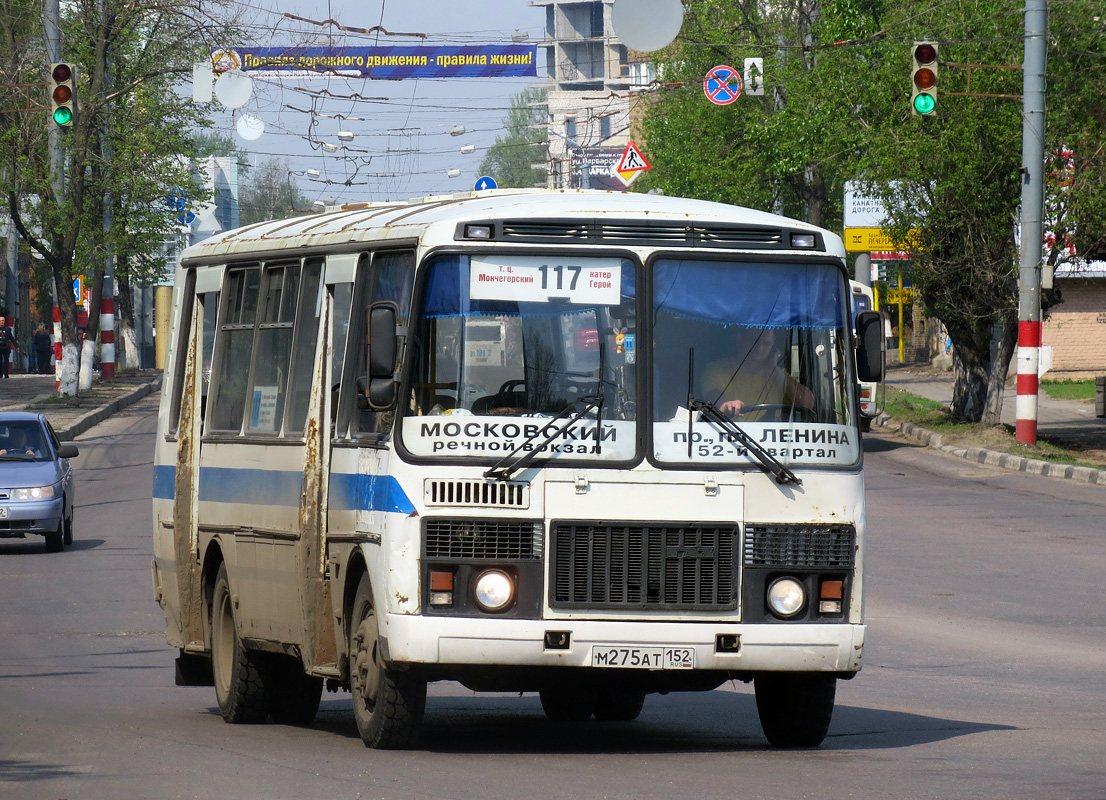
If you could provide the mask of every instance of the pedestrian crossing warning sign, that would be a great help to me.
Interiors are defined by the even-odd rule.
[[[634,143],[629,141],[616,168],[616,172],[623,183],[629,186],[642,172],[651,168],[651,166]]]

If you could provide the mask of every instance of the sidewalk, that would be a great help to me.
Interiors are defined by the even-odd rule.
[[[162,374],[159,370],[126,371],[109,381],[97,377],[89,390],[74,398],[60,399],[55,397],[55,378],[53,374],[43,375],[20,373],[0,382],[0,411],[27,409],[41,413],[49,419],[60,440],[66,441],[74,438],[121,409],[160,389]]]
[[[1097,418],[1093,401],[1062,400],[1052,398],[1042,390],[1038,397],[1038,438],[1093,457],[1085,460],[1106,460],[1106,418]],[[957,448],[944,444],[941,436],[909,423],[900,423],[890,417],[885,416],[873,421],[874,425],[896,430],[929,446],[978,462],[1013,470],[1077,480],[1086,483],[1106,486],[1106,468],[1095,469],[1058,464],[977,448]],[[948,405],[952,404],[953,374],[925,365],[890,366],[886,375],[886,385]],[[1016,389],[1014,380],[1009,380],[1005,388],[1001,418],[1002,423],[1014,427],[1016,418]]]

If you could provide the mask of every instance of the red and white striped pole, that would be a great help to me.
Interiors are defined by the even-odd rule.
[[[56,305],[53,310],[53,331],[54,341],[55,373],[55,396],[60,392],[60,377],[62,361],[62,346],[61,325],[60,308]]]
[[[1016,359],[1017,371],[1016,420],[1015,432],[1017,441],[1026,444],[1036,444],[1037,438],[1038,408],[1038,370],[1042,328],[1039,320],[1019,320],[1017,354]]]
[[[1045,127],[1045,81],[1047,18],[1047,0],[1026,0],[1024,20],[1022,168],[1019,256],[1019,316],[1017,365],[1016,440],[1022,444],[1035,445],[1037,441],[1038,406],[1038,362],[1042,336],[1041,323],[1041,268],[1043,245],[1043,175],[1045,166],[1043,147]]]
[[[104,295],[101,301],[100,335],[101,339],[101,378],[106,379],[113,379],[115,374],[114,299],[110,292],[111,288],[110,280],[104,279]]]

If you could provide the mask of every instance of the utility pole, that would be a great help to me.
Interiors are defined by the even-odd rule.
[[[103,232],[105,244],[105,268],[101,296],[100,340],[101,344],[101,378],[108,380],[114,379],[116,364],[115,341],[114,275],[115,257],[111,238],[113,223],[113,196],[110,189],[112,182],[112,148],[110,124],[112,114],[108,113],[106,99],[111,89],[111,48],[109,44],[104,53],[104,74],[100,99],[106,102],[101,134],[102,139],[101,150],[104,160],[104,173],[107,189],[104,195],[103,218]],[[105,14],[105,6],[101,3],[101,15]],[[106,23],[101,19],[102,29],[106,31]]]
[[[1043,194],[1046,64],[1047,0],[1026,0],[1024,28],[1022,180],[1020,219],[1019,299],[1018,345],[1017,352],[1016,441],[1035,446],[1037,439],[1038,407],[1038,369],[1041,340],[1041,284]]]
[[[60,126],[47,122],[48,132],[48,152],[54,196],[58,203],[63,202],[65,189],[63,157]],[[46,52],[48,63],[55,63],[61,61],[60,0],[44,0],[44,23],[46,39]],[[68,287],[57,287],[56,277],[50,283],[54,311],[55,393],[59,393],[62,370],[62,338],[59,311],[60,291],[68,290]]]

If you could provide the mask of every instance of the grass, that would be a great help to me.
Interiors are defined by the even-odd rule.
[[[944,444],[965,448],[979,447],[1028,458],[1063,464],[1069,464],[1101,469],[1106,465],[1106,460],[1087,461],[1084,454],[1038,437],[1038,444],[1031,446],[1017,442],[1012,427],[1005,425],[991,425],[953,421],[945,404],[887,386],[883,411],[899,422],[908,422],[942,435]],[[1053,382],[1059,386],[1083,383],[1082,381]],[[1090,382],[1093,399],[1094,382]]]
[[[1071,379],[1057,380],[1050,380],[1044,379],[1039,382],[1040,389],[1050,396],[1057,399],[1080,400],[1095,400],[1095,383],[1094,379],[1076,380]]]

